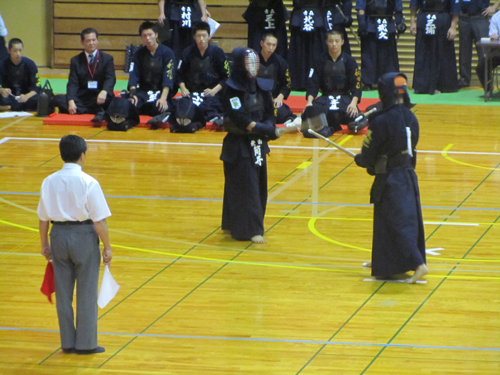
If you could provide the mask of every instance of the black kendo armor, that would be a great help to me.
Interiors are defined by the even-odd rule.
[[[144,56],[141,66],[140,77],[141,77],[140,84],[140,89],[146,91],[152,90],[153,91],[158,91],[162,89],[162,79],[163,75],[162,68],[162,61],[160,57],[154,58],[149,53]]]
[[[211,88],[215,86],[220,80],[220,76],[214,69],[212,66],[210,57],[209,56],[204,59],[200,59],[196,57],[192,58],[190,62],[190,72],[189,76],[187,80],[188,85],[188,89],[195,92],[200,92],[207,88]]]
[[[425,11],[430,11],[430,12],[434,11],[443,12],[441,11],[448,12],[450,11],[450,4],[449,0],[422,0],[421,5],[421,9]]]
[[[18,96],[22,94],[22,87],[28,85],[27,78],[29,75],[25,64],[20,64],[19,66],[15,66],[12,64],[8,64],[7,72],[8,82],[4,82],[4,86],[11,88],[13,95]]]
[[[395,4],[394,0],[371,0],[366,3],[365,15],[369,16],[390,17],[394,11]]]
[[[273,96],[275,96],[274,90],[276,87],[276,76],[275,78],[276,73],[276,69],[275,64],[270,64],[269,66],[265,66],[262,64],[260,64],[258,73],[258,77],[264,79],[272,80],[273,82]]]
[[[334,62],[330,60],[325,64],[324,76],[323,79],[323,84],[320,83],[323,95],[329,95],[335,93],[335,94],[344,93],[346,92],[347,76],[346,69],[344,61],[341,58]]]

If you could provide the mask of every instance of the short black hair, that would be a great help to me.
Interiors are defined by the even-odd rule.
[[[272,32],[267,32],[262,35],[261,41],[264,42],[265,42],[266,38],[271,37],[272,37],[278,40],[277,36]]]
[[[10,40],[8,44],[8,49],[10,50],[14,44],[19,44],[23,45],[23,43],[21,39],[17,38],[14,38],[10,39]]]
[[[96,29],[92,28],[87,28],[83,30],[82,30],[81,34],[80,32],[81,41],[84,41],[85,37],[85,35],[92,34],[90,33],[95,33],[97,39],[98,37],[98,31]]]
[[[327,31],[326,35],[326,39],[328,39],[328,36],[333,35],[340,35],[343,40],[344,38],[344,34],[343,30],[338,27],[334,26],[331,30]]]
[[[154,33],[158,33],[158,27],[157,23],[154,23],[150,21],[146,21],[142,22],[139,28],[139,36],[142,36],[142,32],[145,30],[146,30],[150,29],[154,31]]]
[[[194,24],[192,28],[193,34],[194,35],[195,35],[197,31],[207,31],[209,36],[210,36],[210,27],[208,23],[203,21],[199,21]]]
[[[87,145],[84,139],[76,135],[66,135],[61,138],[59,145],[60,152],[62,160],[67,163],[74,163],[78,161],[82,154],[87,152]]]

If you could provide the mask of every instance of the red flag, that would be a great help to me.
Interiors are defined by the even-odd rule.
[[[52,293],[55,293],[54,276],[53,263],[49,261],[46,267],[45,273],[42,285],[40,289],[41,292],[47,296],[48,300],[52,303]]]

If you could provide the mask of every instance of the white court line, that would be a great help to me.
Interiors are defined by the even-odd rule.
[[[88,143],[107,143],[130,144],[141,144],[181,146],[197,146],[222,147],[222,143],[196,143],[174,142],[148,141],[113,140],[97,140],[91,139],[85,141]],[[270,148],[278,149],[311,150],[319,149],[320,150],[331,150],[327,147],[299,146],[272,145],[271,143]],[[59,142],[61,138],[40,138],[18,137],[5,137],[0,143],[1,144],[10,140],[43,141],[48,141]],[[500,156],[500,152],[478,152],[452,151],[449,150],[445,152],[448,154],[483,155],[487,155]],[[419,153],[437,154],[441,154],[443,150],[418,150]],[[355,151],[359,151],[361,148],[347,148],[348,150]]]
[[[365,279],[362,281],[375,282],[379,282],[396,283],[406,283],[406,281],[404,280],[388,280],[370,279]],[[428,282],[425,280],[417,280],[416,283],[422,284],[426,284]]]

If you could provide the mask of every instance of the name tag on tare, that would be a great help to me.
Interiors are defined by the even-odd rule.
[[[98,87],[98,82],[96,81],[88,81],[88,89],[97,89]]]

